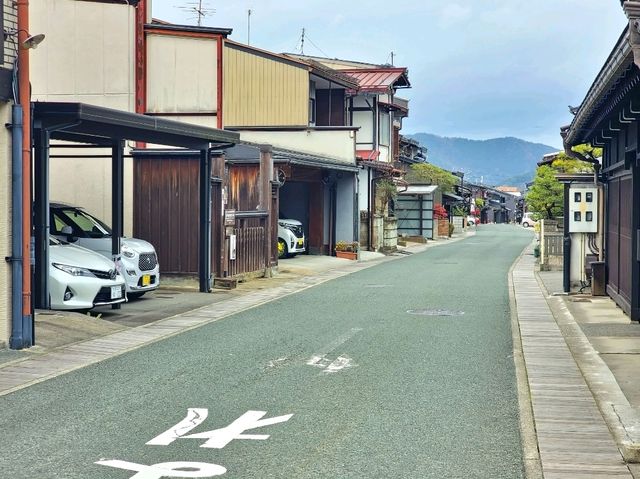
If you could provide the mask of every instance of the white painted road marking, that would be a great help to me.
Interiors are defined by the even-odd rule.
[[[208,413],[206,409],[189,408],[186,418],[173,427],[149,441],[146,445],[168,445],[177,439],[208,439],[199,447],[221,449],[235,439],[266,440],[270,436],[263,434],[243,434],[248,430],[288,421],[294,414],[291,414],[264,419],[260,419],[266,415],[266,411],[248,411],[228,426],[213,430],[195,434],[185,435],[205,420]]]
[[[148,479],[175,478],[206,478],[224,475],[227,471],[223,466],[209,463],[195,462],[168,462],[151,465],[145,465],[119,460],[102,460],[95,463],[96,464],[137,472],[129,479]]]
[[[313,355],[305,364],[323,369],[322,373],[333,373],[341,370],[345,368],[355,366],[351,358],[344,355],[338,356],[338,358],[332,361],[326,358],[327,355],[339,347],[353,337],[358,332],[362,331],[362,328],[352,328],[350,331],[344,334],[325,347],[318,353]]]

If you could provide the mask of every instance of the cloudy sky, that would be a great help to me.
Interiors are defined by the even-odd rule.
[[[247,10],[251,9],[251,45],[275,52],[300,52],[301,29],[306,29],[305,54],[379,63],[390,62],[393,51],[395,65],[408,67],[412,88],[399,93],[410,100],[410,116],[404,124],[403,133],[429,132],[444,136],[457,136],[478,139],[513,136],[557,147],[561,145],[559,127],[571,121],[567,106],[580,103],[625,26],[626,19],[618,2],[609,0],[396,0],[392,1],[368,0],[204,0],[204,6],[215,11],[203,19],[203,25],[234,29],[230,39],[247,43]],[[187,10],[199,0],[153,0],[153,17],[177,23],[196,24],[196,16]]]

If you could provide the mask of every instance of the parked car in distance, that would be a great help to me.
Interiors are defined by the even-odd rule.
[[[524,227],[533,227],[537,222],[533,217],[533,213],[529,212],[525,212],[521,221],[521,225]]]
[[[293,219],[278,219],[278,258],[281,259],[293,256],[299,253],[305,252],[305,238],[302,224],[300,221]]]
[[[472,226],[478,224],[479,220],[474,216],[468,215],[466,218],[467,227],[468,226]]]
[[[63,241],[92,250],[112,260],[111,245],[112,230],[103,222],[79,207],[53,202],[50,205],[50,231],[52,235]],[[121,242],[121,257],[116,263],[116,267],[126,281],[126,291],[129,298],[139,298],[147,292],[157,289],[160,283],[159,267],[155,248],[149,242],[139,239],[122,237]]]
[[[58,240],[50,236],[49,261],[49,279],[50,305],[52,309],[63,310],[89,310],[97,306],[116,304],[126,302],[126,292],[125,279],[117,270],[114,262],[93,251]]]

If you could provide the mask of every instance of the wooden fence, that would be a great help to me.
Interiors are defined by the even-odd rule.
[[[228,264],[228,274],[232,277],[243,274],[264,271],[266,267],[266,240],[267,222],[269,218],[267,213],[263,211],[236,212],[236,224],[233,229],[233,233],[236,238],[236,250],[235,259],[229,259]]]

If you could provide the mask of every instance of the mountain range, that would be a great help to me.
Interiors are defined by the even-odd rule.
[[[428,150],[427,157],[429,163],[451,171],[463,171],[465,181],[496,186],[501,185],[507,185],[521,187],[533,179],[537,164],[545,154],[557,151],[559,149],[544,144],[534,143],[512,137],[497,138],[485,140],[473,140],[464,138],[444,137],[428,133],[405,135],[417,141]]]

